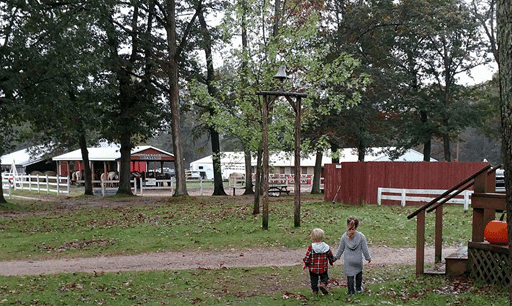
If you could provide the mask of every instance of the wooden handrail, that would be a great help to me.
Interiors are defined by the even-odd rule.
[[[464,191],[465,190],[474,185],[474,183],[476,182],[472,181],[464,187],[460,189],[456,192],[450,195],[442,201],[436,204],[427,210],[427,213],[429,213],[436,209],[438,207],[444,204],[448,201]],[[499,168],[501,168],[502,165],[501,164],[497,166],[492,168],[487,171],[487,175],[488,175],[494,172]]]
[[[425,221],[426,209],[429,212],[436,210],[435,227],[435,263],[441,262],[442,254],[442,228],[443,204],[463,191],[477,183],[480,189],[485,190],[486,179],[488,175],[502,166],[500,165],[490,170],[491,165],[489,164],[478,171],[454,186],[428,203],[424,205],[408,216],[408,220],[416,216],[417,221],[416,254],[416,274],[422,274],[424,271],[424,258],[425,236]],[[443,197],[448,197],[439,202]],[[458,189],[463,186],[464,188]],[[475,230],[473,227],[473,233]]]
[[[488,164],[488,165],[484,167],[480,170],[475,173],[454,186],[442,194],[438,196],[409,215],[407,218],[410,219],[414,217],[431,206],[433,205],[441,199],[445,197],[460,187],[466,184],[485,171],[487,171],[490,167],[491,169],[491,164]]]
[[[436,209],[438,207],[444,204],[448,201],[454,197],[458,195],[473,185],[474,185],[474,181],[471,181],[464,187],[460,189],[456,192],[447,196],[445,199],[440,202],[437,203],[428,209],[427,208],[427,213],[429,213]]]

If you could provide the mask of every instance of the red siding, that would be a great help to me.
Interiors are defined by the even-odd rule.
[[[152,148],[148,148],[148,149],[135,153],[131,154],[131,159],[132,161],[137,160],[160,161],[175,161],[174,156],[165,154],[159,151]]]
[[[351,204],[360,204],[365,202],[371,204],[377,203],[377,187],[396,188],[419,189],[449,189],[466,178],[489,164],[484,162],[474,163],[446,162],[348,162],[339,164],[328,164],[324,166],[325,171],[324,186],[324,199],[332,202],[339,187],[339,192],[336,197],[336,201]],[[494,184],[494,180],[490,180],[489,185]]]
[[[142,161],[132,161],[130,164],[130,171],[133,172],[135,171],[140,172],[146,172],[146,162]]]

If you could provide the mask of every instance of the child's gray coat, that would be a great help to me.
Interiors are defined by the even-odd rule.
[[[365,235],[357,231],[356,231],[352,239],[349,239],[346,232],[343,234],[340,240],[338,249],[335,258],[338,259],[344,254],[344,260],[343,273],[347,276],[354,276],[363,270],[363,256],[367,261],[371,261],[371,256],[369,252],[366,240]]]

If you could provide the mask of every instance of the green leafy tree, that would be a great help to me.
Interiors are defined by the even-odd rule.
[[[102,125],[105,138],[120,144],[120,180],[118,194],[132,195],[130,180],[131,149],[138,143],[150,138],[155,130],[159,128],[167,112],[167,108],[163,100],[159,96],[159,92],[154,84],[157,71],[153,35],[156,31],[153,27],[155,20],[156,3],[152,1],[135,1],[130,3],[122,3],[104,7],[105,13],[101,21],[100,27],[104,33],[105,43],[109,48],[105,60],[105,68],[108,73],[111,95],[106,96]]]
[[[173,151],[175,157],[176,187],[174,196],[178,196],[187,195],[183,150],[183,146],[180,127],[180,117],[182,105],[180,105],[180,79],[185,73],[185,69],[188,58],[186,52],[191,50],[193,46],[192,36],[193,26],[196,22],[202,6],[203,1],[177,2],[173,0],[162,1],[158,0],[156,4],[155,17],[159,28],[163,30],[161,35],[155,35],[154,39],[161,42],[159,52],[161,55],[158,62],[160,79],[157,86],[161,89],[169,101],[170,111],[170,117],[168,120],[172,131]],[[186,17],[180,18],[176,18],[178,14]]]
[[[396,37],[395,28],[397,24],[395,17],[396,5],[391,1],[360,1],[340,0],[329,2],[329,12],[334,25],[330,38],[337,52],[347,53],[359,61],[360,65],[354,70],[354,75],[366,75],[370,81],[364,90],[360,90],[360,103],[332,114],[331,124],[325,126],[331,130],[329,142],[334,153],[340,147],[350,147],[357,148],[359,161],[363,161],[366,154],[370,147],[377,146],[390,145],[395,136],[393,124],[394,115],[385,113],[391,112],[390,105],[396,97],[397,86],[400,82],[400,77],[394,68],[392,52]],[[346,93],[356,90],[349,88],[339,88]]]
[[[34,18],[30,19],[34,31],[31,35],[39,44],[39,56],[30,63],[37,63],[37,68],[31,72],[27,79],[28,85],[19,90],[23,93],[25,109],[24,116],[31,126],[36,143],[44,143],[46,147],[53,147],[54,152],[59,152],[79,146],[82,152],[85,170],[85,194],[92,195],[92,176],[88,157],[87,144],[89,140],[93,142],[100,129],[100,120],[102,112],[100,101],[105,94],[105,82],[99,73],[102,69],[102,60],[101,56],[103,50],[99,38],[91,28],[91,24],[98,20],[94,10],[89,10],[87,15],[82,12],[87,8],[78,2],[59,5],[44,4],[40,6],[35,5],[31,8]]]
[[[207,90],[209,96],[214,97],[217,95],[217,89],[214,83],[215,77],[215,73],[213,59],[213,48],[215,41],[219,39],[208,26],[205,17],[208,12],[206,7],[201,3],[201,7],[199,8],[198,19],[200,27],[200,45],[201,45],[205,55],[206,65],[206,77],[204,80]],[[213,195],[226,195],[223,186],[221,167],[220,135],[215,126],[211,124],[207,124],[206,127],[209,135],[212,148],[212,157],[214,177],[214,188]],[[203,109],[199,114],[207,114],[210,116],[215,116],[215,108],[206,104]]]
[[[444,145],[444,159],[451,162],[450,140],[458,135],[462,129],[474,119],[474,110],[468,105],[457,99],[464,96],[464,88],[456,84],[458,75],[469,72],[473,68],[486,62],[485,49],[480,39],[479,27],[475,19],[471,16],[469,8],[465,2],[456,0],[444,1],[431,0],[427,1],[404,1],[401,8],[401,18],[405,22],[400,26],[402,42],[396,50],[397,58],[402,58],[404,74],[410,75],[409,92],[406,96],[411,97],[412,107],[402,106],[409,111],[418,113],[416,122],[424,127],[416,131],[423,131],[423,138],[429,139],[434,135],[442,137]]]
[[[488,50],[493,56],[496,63],[498,62],[498,50],[497,39],[496,8],[497,0],[471,0],[471,10],[472,14],[476,19],[480,25],[485,34],[488,40],[487,42]]]
[[[18,11],[14,3],[0,2],[0,63],[2,67],[0,70],[0,157],[10,150],[14,145],[13,141],[16,137],[15,126],[21,115],[20,108],[16,106],[19,102],[20,97],[17,91],[19,82],[23,75],[23,66],[17,58],[20,53],[30,51],[26,46],[25,41],[21,38],[24,31],[24,27],[26,20],[22,18],[22,13]],[[3,182],[0,186],[0,203],[6,203],[3,193]]]
[[[91,55],[95,46],[86,25],[89,21],[83,13],[84,7],[79,3],[58,4],[51,2],[28,4],[22,1],[1,2],[2,10],[1,19],[3,44],[1,48],[2,74],[0,78],[0,107],[7,112],[3,118],[2,149],[9,147],[13,136],[13,124],[19,125],[22,121],[28,121],[33,130],[30,134],[37,137],[36,143],[51,145],[57,148],[67,148],[79,145],[77,139],[85,141],[83,116],[90,100],[87,96],[92,83],[88,78],[97,61],[97,57]],[[86,193],[93,190],[86,185]],[[90,117],[94,118],[92,107]]]
[[[250,151],[257,152],[261,146],[261,102],[254,93],[259,90],[276,90],[283,85],[283,90],[292,91],[300,90],[308,92],[308,99],[304,100],[304,110],[301,115],[305,118],[354,103],[359,98],[356,89],[349,94],[332,89],[332,84],[345,83],[350,86],[360,81],[359,77],[352,78],[352,66],[354,62],[344,54],[325,59],[332,54],[320,30],[319,12],[324,8],[319,2],[276,2],[272,7],[257,1],[239,1],[225,22],[225,28],[240,28],[242,43],[241,48],[232,50],[221,81],[224,92],[222,103],[217,104],[219,117],[215,120],[222,130],[238,136]],[[271,107],[271,124],[268,130],[270,151],[291,151],[293,147],[293,124],[294,112],[288,102],[276,100]],[[272,79],[281,63],[285,63],[292,78],[283,84],[277,84]],[[270,14],[276,17],[269,23],[259,18]],[[254,213],[259,211],[256,199]],[[321,100],[326,103],[313,102]],[[233,71],[240,71],[236,75]]]

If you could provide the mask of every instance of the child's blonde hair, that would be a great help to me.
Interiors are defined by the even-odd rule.
[[[352,239],[359,225],[359,219],[356,217],[348,217],[347,220],[347,235],[349,239]]]
[[[323,230],[319,228],[316,228],[311,231],[311,238],[313,242],[321,242],[323,241],[325,237],[324,232]]]

